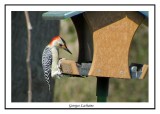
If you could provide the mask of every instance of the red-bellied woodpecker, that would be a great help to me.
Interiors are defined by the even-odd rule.
[[[60,74],[62,74],[60,69],[60,65],[59,56],[58,49],[61,48],[65,50],[71,54],[72,54],[69,50],[66,45],[66,42],[59,36],[55,36],[57,37],[54,37],[51,41],[45,48],[42,55],[42,65],[44,73],[44,76],[46,80],[49,87],[49,91],[50,89],[50,82],[51,78],[61,78],[59,77],[63,75]]]

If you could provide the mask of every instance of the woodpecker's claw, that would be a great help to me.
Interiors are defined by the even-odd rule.
[[[61,66],[62,60],[65,60],[65,58],[63,58],[59,60],[57,67],[57,71],[53,72],[52,73],[52,77],[54,78],[61,79],[59,78],[63,77],[61,69]]]
[[[63,58],[59,60],[58,64],[57,68],[58,66],[58,74],[57,78],[60,79],[62,77],[63,77],[61,69],[62,69],[61,66],[62,60],[65,60],[65,58]]]
[[[51,74],[52,78],[56,78],[61,79],[59,78],[63,76],[61,71],[58,67],[57,65],[58,70],[57,68],[57,71],[53,72],[52,71],[52,76]]]

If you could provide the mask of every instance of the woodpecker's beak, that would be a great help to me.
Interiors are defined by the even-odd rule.
[[[65,48],[62,48],[65,50],[71,54],[72,54],[69,49],[65,46]]]

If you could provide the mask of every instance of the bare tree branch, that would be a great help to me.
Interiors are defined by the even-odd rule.
[[[31,69],[30,61],[31,49],[31,31],[32,27],[30,21],[29,14],[26,10],[24,13],[25,14],[27,29],[28,36],[27,45],[27,55],[26,62],[27,66],[28,78],[28,102],[31,102],[32,100],[32,84]]]

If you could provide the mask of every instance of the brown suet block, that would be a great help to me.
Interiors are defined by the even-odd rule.
[[[61,66],[62,72],[68,74],[79,75],[79,72],[77,67],[75,61],[69,60],[65,60],[65,59],[61,61]]]

